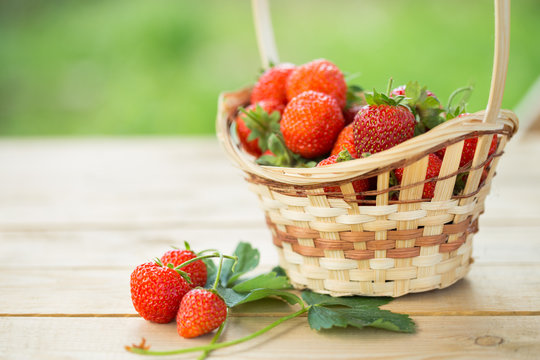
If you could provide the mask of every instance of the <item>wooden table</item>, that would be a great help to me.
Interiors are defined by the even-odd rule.
[[[1,139],[0,149],[0,359],[140,359],[122,348],[145,337],[154,349],[171,349],[208,343],[210,336],[185,341],[176,334],[175,324],[158,325],[143,321],[132,308],[129,292],[129,274],[135,266],[188,239],[196,248],[216,247],[229,253],[240,240],[249,241],[260,249],[263,268],[276,265],[277,257],[255,197],[248,191],[240,173],[225,158],[214,138],[100,138],[94,139]],[[309,329],[306,318],[294,319],[253,341],[212,353],[215,358],[246,359],[351,359],[356,358],[387,359],[510,358],[535,359],[540,357],[540,167],[540,140],[537,136],[509,146],[500,164],[474,244],[475,263],[468,277],[448,289],[401,297],[385,307],[391,310],[411,314],[418,326],[417,334],[400,334],[374,330],[339,329],[318,333]],[[236,309],[222,339],[234,339],[256,330],[292,310],[277,300],[268,300]],[[196,358],[192,355],[176,358]]]

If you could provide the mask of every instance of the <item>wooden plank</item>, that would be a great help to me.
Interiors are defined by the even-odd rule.
[[[168,138],[97,139],[32,139],[24,140],[0,139],[0,231],[52,229],[133,229],[187,227],[197,228],[209,224],[240,226],[252,226],[263,218],[255,197],[249,193],[242,179],[242,174],[226,159],[214,138]],[[530,166],[530,157],[540,153],[540,141],[535,137],[529,141],[510,144],[499,166],[483,220],[491,225],[528,225],[540,219],[540,192],[536,189],[540,178],[540,167]],[[197,157],[185,155],[197,153]]]
[[[130,300],[129,279],[132,268],[76,269],[33,269],[27,267],[18,269],[5,269],[0,272],[0,286],[2,293],[0,300],[0,314],[7,315],[49,314],[94,315],[136,315]],[[517,314],[540,314],[540,294],[538,283],[540,276],[540,263],[519,265],[499,264],[474,264],[468,277],[447,289],[405,296],[397,299],[386,307],[395,311],[418,315]],[[284,309],[279,302],[272,302],[263,310],[256,304],[239,309],[238,314],[249,313],[280,312]]]
[[[252,359],[359,359],[447,359],[451,358],[478,359],[536,359],[540,349],[538,338],[540,330],[540,316],[520,317],[470,317],[461,317],[417,317],[418,332],[414,334],[390,333],[375,329],[338,329],[317,333],[309,328],[305,317],[291,320],[254,340],[214,352],[211,358]],[[0,357],[13,360],[34,358],[39,359],[137,359],[137,356],[126,352],[122,346],[140,341],[141,337],[145,337],[155,350],[169,350],[207,344],[210,339],[209,335],[200,338],[187,340],[179,337],[176,333],[175,324],[160,325],[147,322],[141,319],[113,318],[0,318]],[[275,319],[265,318],[232,318],[223,335],[223,341],[240,338],[271,323]],[[199,354],[187,354],[174,359],[194,359]]]
[[[0,268],[30,266],[43,268],[76,267],[98,267],[111,266],[130,267],[162,254],[169,249],[171,245],[182,246],[184,240],[190,241],[194,249],[218,248],[226,253],[231,253],[239,241],[248,241],[261,251],[261,264],[272,266],[278,263],[277,254],[272,243],[270,232],[261,219],[254,228],[245,227],[227,228],[202,226],[196,229],[190,228],[163,229],[128,231],[71,231],[57,232],[53,231],[17,232],[0,232]],[[516,227],[501,227],[485,226],[482,222],[479,233],[474,236],[473,254],[477,262],[536,262],[540,251],[540,242],[537,234],[540,234],[540,226]]]

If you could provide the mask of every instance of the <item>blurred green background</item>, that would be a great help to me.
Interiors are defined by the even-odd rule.
[[[249,0],[211,1],[167,0],[96,0],[92,1],[54,0],[5,0],[0,3],[0,135],[205,134],[213,132],[218,92],[238,88],[255,80],[260,68]],[[355,1],[272,0],[271,5],[278,47],[282,60],[298,64],[323,57],[335,62],[343,71],[360,73],[356,82],[367,88],[384,89],[388,78],[393,75],[396,85],[413,79],[427,85],[445,102],[452,89],[472,83],[476,86],[469,109],[475,111],[485,107],[491,74],[493,43],[493,5],[491,0],[465,1],[392,0],[384,1],[369,0]],[[504,107],[513,109],[540,73],[540,0],[520,0],[513,2],[511,53]]]

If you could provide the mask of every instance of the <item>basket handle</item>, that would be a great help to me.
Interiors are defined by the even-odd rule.
[[[488,102],[484,119],[484,122],[491,123],[495,123],[500,111],[501,107],[505,84],[507,72],[509,52],[510,34],[510,0],[495,0],[495,38],[494,55],[492,77]]]
[[[279,63],[279,59],[276,46],[268,2],[267,0],[252,0],[252,8],[257,40],[262,65],[264,69],[269,68],[271,64],[275,64]]]
[[[501,108],[502,100],[506,78],[508,63],[510,31],[510,0],[494,0],[495,6],[495,42],[493,67],[489,98],[484,120],[483,122],[494,123],[498,117],[499,112]],[[269,67],[271,63],[277,64],[279,61],[271,20],[269,6],[267,0],[252,0],[252,6],[257,39],[262,64],[265,69]]]

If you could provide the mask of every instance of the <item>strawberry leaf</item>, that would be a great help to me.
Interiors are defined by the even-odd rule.
[[[256,289],[246,293],[241,293],[229,288],[219,286],[216,290],[218,293],[224,300],[228,307],[232,308],[239,305],[269,297],[277,297],[292,305],[297,304],[302,304],[302,300],[297,295],[283,290],[262,288]]]
[[[310,291],[303,291],[302,296],[303,300],[311,306],[308,313],[308,320],[310,327],[316,330],[327,329],[334,327],[344,327],[351,326],[359,328],[368,327],[375,327],[393,331],[410,333],[415,331],[415,325],[408,315],[393,313],[391,311],[379,309],[379,306],[386,304],[392,300],[391,298],[361,297],[348,297],[334,298],[327,295],[316,294]]]
[[[232,269],[234,261],[229,259],[224,260],[220,281],[223,287],[234,283],[239,277],[256,268],[259,263],[260,255],[259,251],[251,246],[251,244],[244,242],[240,242],[235,250],[233,255],[239,258],[233,273]]]
[[[265,288],[272,289],[287,289],[291,288],[291,285],[287,277],[288,276],[280,276],[275,272],[271,271],[271,272],[263,274],[247,280],[238,283],[233,286],[232,289],[238,292],[247,292],[251,291],[255,289]]]

